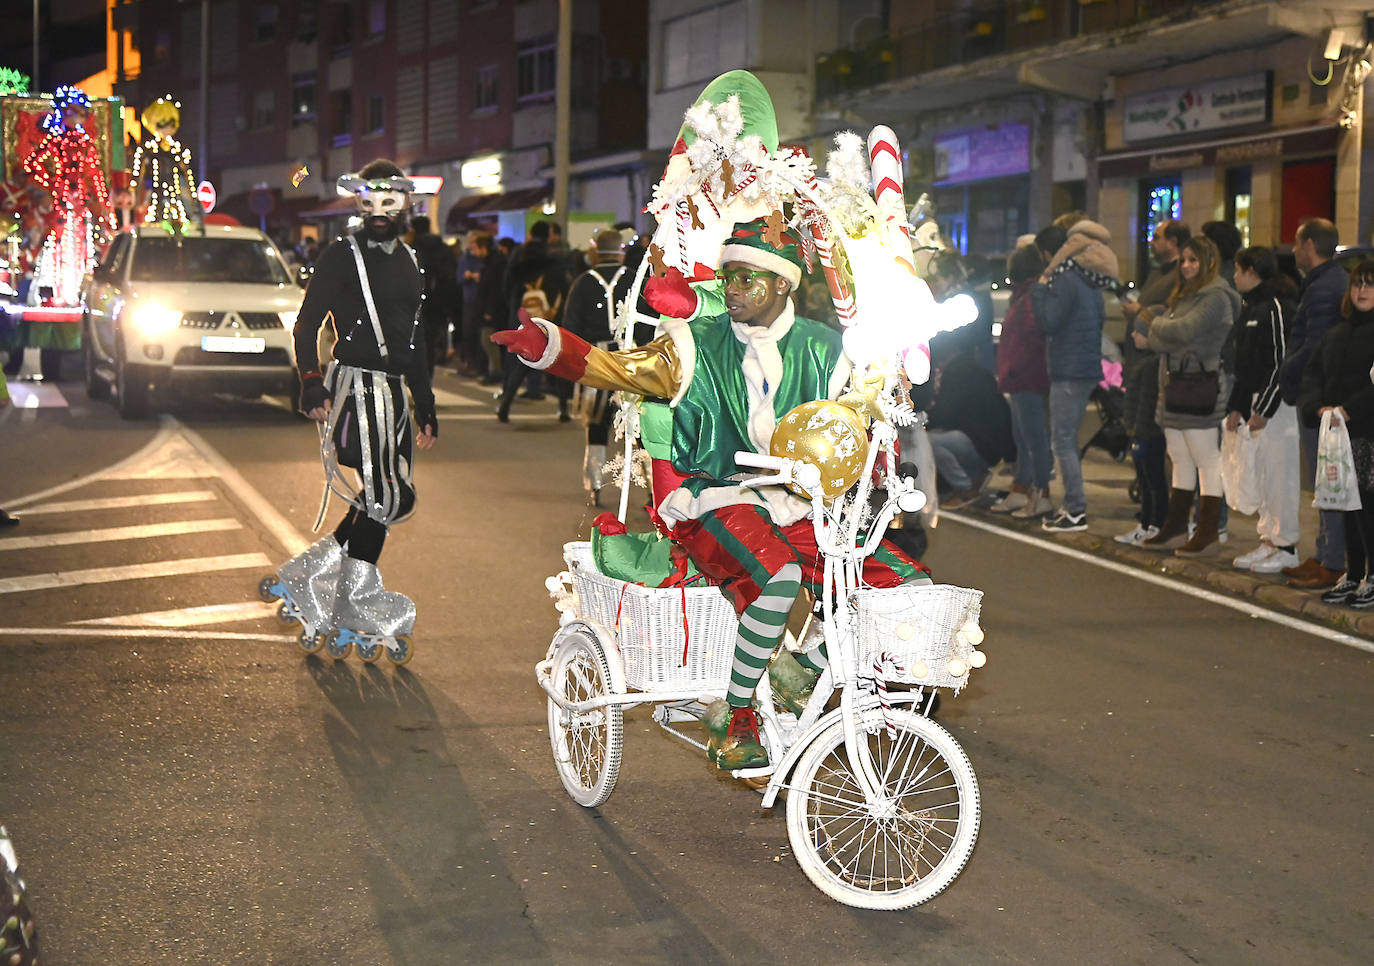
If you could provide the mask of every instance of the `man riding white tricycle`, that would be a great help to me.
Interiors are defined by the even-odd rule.
[[[712,83],[692,110],[650,208],[661,224],[619,314],[620,349],[599,348],[544,320],[522,316],[521,328],[493,337],[529,365],[598,389],[620,391],[625,445],[619,520],[626,516],[631,465],[643,465],[634,443],[641,440],[652,467],[655,526],[668,540],[645,535],[655,550],[671,548],[679,568],[649,577],[611,566],[592,543],[566,546],[567,571],[550,580],[563,625],[537,675],[548,696],[551,737],[558,774],[575,800],[589,807],[603,804],[618,778],[625,707],[648,703],[664,728],[705,749],[717,768],[761,784],[766,808],[787,789],[789,834],[803,870],[826,894],[859,907],[896,909],[927,900],[953,881],[971,854],[978,827],[978,788],[966,758],[952,737],[922,713],[927,688],[959,688],[981,662],[980,592],[930,584],[928,570],[884,534],[897,511],[917,513],[925,500],[911,476],[897,472],[896,429],[916,422],[903,388],[928,377],[930,320],[940,313],[917,274],[901,199],[899,153],[890,130],[874,129],[866,158],[857,135],[839,137],[824,187],[803,151],[779,148],[767,94],[752,75],[733,71]],[[820,261],[844,333],[796,315],[791,298],[812,261]],[[796,649],[784,645],[787,615],[804,585],[818,603]],[[658,337],[640,347],[632,339],[640,292],[658,315]],[[698,720],[707,728],[704,745],[676,726]],[[775,475],[750,479],[740,466],[776,470]],[[870,505],[875,483],[887,491],[880,509]],[[889,696],[885,681],[905,686]]]

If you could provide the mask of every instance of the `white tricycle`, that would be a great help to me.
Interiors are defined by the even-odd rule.
[[[850,493],[826,505],[814,464],[739,452],[738,464],[777,471],[746,485],[788,485],[810,497],[816,540],[824,558],[821,612],[829,665],[800,717],[776,707],[766,673],[756,692],[769,765],[731,773],[763,789],[763,808],[787,792],[787,827],[793,852],[808,878],[828,896],[849,906],[883,910],[905,909],[936,897],[960,874],[975,847],[980,817],[979,785],[964,751],[947,730],[927,716],[937,688],[961,689],[972,668],[981,667],[980,591],[933,583],[881,589],[862,585],[861,567],[898,511],[918,512],[925,497],[894,469],[892,425],[876,420],[863,474]],[[565,545],[566,571],[549,581],[562,615],[561,626],[535,673],[548,698],[548,722],[555,766],[570,797],[587,808],[604,804],[616,785],[623,749],[623,712],[630,707],[651,703],[654,720],[675,736],[703,749],[697,724],[709,703],[727,694],[737,623],[733,607],[716,586],[652,588],[607,577],[596,569],[588,542]],[[875,513],[869,509],[874,463],[885,449],[887,500]]]

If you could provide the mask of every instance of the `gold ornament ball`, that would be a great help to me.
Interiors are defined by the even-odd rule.
[[[779,420],[771,439],[770,451],[773,456],[805,461],[820,469],[822,490],[826,499],[833,499],[842,494],[857,481],[864,468],[867,442],[866,426],[859,414],[849,407],[830,401],[812,401],[796,407]]]

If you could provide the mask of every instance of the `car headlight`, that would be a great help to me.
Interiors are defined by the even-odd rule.
[[[130,311],[132,326],[145,336],[161,335],[175,330],[180,324],[182,317],[180,312],[154,303],[136,304]]]
[[[289,332],[293,331],[299,314],[298,310],[296,311],[288,311],[278,313],[282,325]]]

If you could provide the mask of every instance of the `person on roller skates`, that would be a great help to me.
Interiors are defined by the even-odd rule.
[[[823,324],[796,316],[790,298],[803,277],[798,242],[776,210],[769,217],[735,225],[723,248],[715,278],[691,285],[675,267],[644,284],[645,299],[663,316],[661,336],[645,345],[612,353],[544,320],[522,316],[520,328],[492,337],[530,366],[591,387],[672,400],[670,459],[654,462],[661,524],[702,573],[719,582],[741,616],[727,698],[707,708],[708,756],[723,771],[767,765],[751,699],[784,635],[788,613],[804,584],[816,593],[822,585],[822,566],[806,501],[778,487],[745,488],[733,455],[742,449],[767,455],[777,419],[802,403],[837,397],[851,374],[838,333]],[[794,657],[783,647],[769,670],[774,691],[785,708],[799,714],[828,661],[823,644]],[[879,550],[865,561],[863,577],[870,584],[881,588],[928,577],[927,569],[886,539]]]
[[[376,159],[356,174],[340,177],[339,186],[356,194],[363,228],[330,244],[318,260],[294,329],[295,354],[301,382],[300,411],[323,425],[321,450],[327,486],[351,505],[334,531],[280,567],[273,590],[303,627],[302,646],[315,651],[324,641],[322,632],[331,631],[330,656],[344,657],[355,643],[364,660],[375,659],[382,645],[397,664],[410,658],[408,635],[414,627],[415,605],[406,595],[384,590],[377,563],[391,525],[408,517],[416,505],[411,476],[414,444],[428,450],[437,440],[437,419],[418,313],[422,294],[421,273],[413,253],[400,239],[414,184],[390,161]],[[334,331],[333,360],[322,374],[317,345],[319,329],[328,322]],[[345,483],[341,467],[353,468],[363,483],[359,490]],[[406,387],[414,401],[418,438],[413,431]]]

